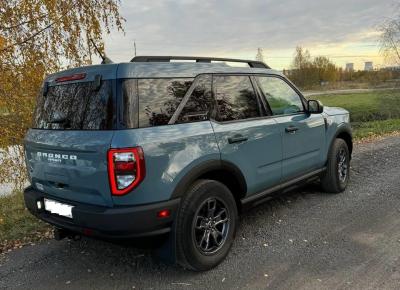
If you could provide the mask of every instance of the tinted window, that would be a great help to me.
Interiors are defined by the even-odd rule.
[[[139,79],[138,82],[139,108],[139,127],[147,127],[152,126],[167,125],[172,116],[176,110],[193,81],[193,79]]]
[[[48,88],[48,93],[44,97],[42,91],[39,95],[33,121],[33,127],[41,129],[59,129],[82,130],[104,130],[113,128],[113,115],[112,85],[111,81],[103,81],[100,88],[96,88],[94,82],[84,82],[53,86]]]
[[[215,96],[218,106],[218,121],[225,121],[238,120],[252,118],[260,116],[259,108],[256,96],[249,77],[247,76],[216,76],[214,79],[214,84]]]
[[[196,86],[184,107],[178,119],[177,118],[177,123],[183,123],[201,121],[208,120],[213,106],[213,101],[211,89],[211,76],[207,75],[201,75],[196,78]]]
[[[123,122],[127,128],[138,128],[138,100],[137,83],[137,79],[129,79],[124,81],[122,85],[123,97],[123,105],[121,109],[123,113]]]
[[[279,78],[275,77],[257,77],[260,85],[261,89],[266,97],[269,104],[274,115],[278,115],[291,114],[304,111],[303,104],[301,100],[299,95],[294,91],[292,87],[288,85],[285,81]]]

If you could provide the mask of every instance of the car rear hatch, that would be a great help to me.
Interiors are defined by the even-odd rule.
[[[113,131],[116,127],[116,89],[115,80],[117,65],[102,65],[85,67],[62,72],[49,76],[45,81],[37,100],[37,105],[34,115],[32,128],[28,132],[25,139],[25,150],[28,173],[33,187],[59,199],[97,205],[112,206],[112,201],[108,179],[107,166],[107,152],[110,147],[113,135]]]

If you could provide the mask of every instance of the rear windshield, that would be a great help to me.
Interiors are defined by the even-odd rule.
[[[84,82],[53,86],[49,87],[46,95],[41,92],[38,97],[33,122],[33,128],[44,129],[77,130],[106,130],[113,129],[113,118],[114,114],[112,92],[112,85],[111,81],[102,81],[100,87],[96,87],[94,82]]]

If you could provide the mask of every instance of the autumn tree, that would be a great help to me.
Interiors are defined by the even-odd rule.
[[[22,156],[8,150],[16,150],[20,146],[10,146],[20,144],[27,128],[30,124],[35,99],[45,75],[66,67],[90,64],[95,51],[91,44],[91,38],[100,50],[104,49],[102,38],[114,28],[121,31],[124,19],[119,14],[119,0],[76,0],[68,1],[46,0],[9,0],[0,2],[0,69],[1,73],[0,84],[0,152],[2,165],[0,169],[0,183],[7,181],[1,168],[12,168],[22,162],[20,157],[13,161],[11,156]]]
[[[300,87],[305,88],[309,88],[314,86],[318,86],[324,82],[328,82],[333,83],[337,81],[339,77],[339,68],[332,63],[330,59],[324,56],[318,56],[312,59],[310,52],[306,49],[301,48],[303,47],[297,47],[295,52],[294,57],[291,68],[287,73],[293,82]]]

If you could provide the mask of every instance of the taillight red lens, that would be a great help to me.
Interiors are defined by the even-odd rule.
[[[108,172],[111,191],[113,195],[124,195],[131,191],[144,179],[145,175],[145,164],[144,155],[143,151],[141,147],[134,147],[136,148],[113,149],[108,150]]]
[[[116,161],[115,164],[115,170],[118,171],[134,171],[135,169],[136,162],[133,161],[129,162],[124,162]]]
[[[56,80],[55,80],[57,83],[70,81],[79,80],[85,79],[86,75],[86,73],[78,73],[80,74],[75,74],[67,76],[56,78]]]

